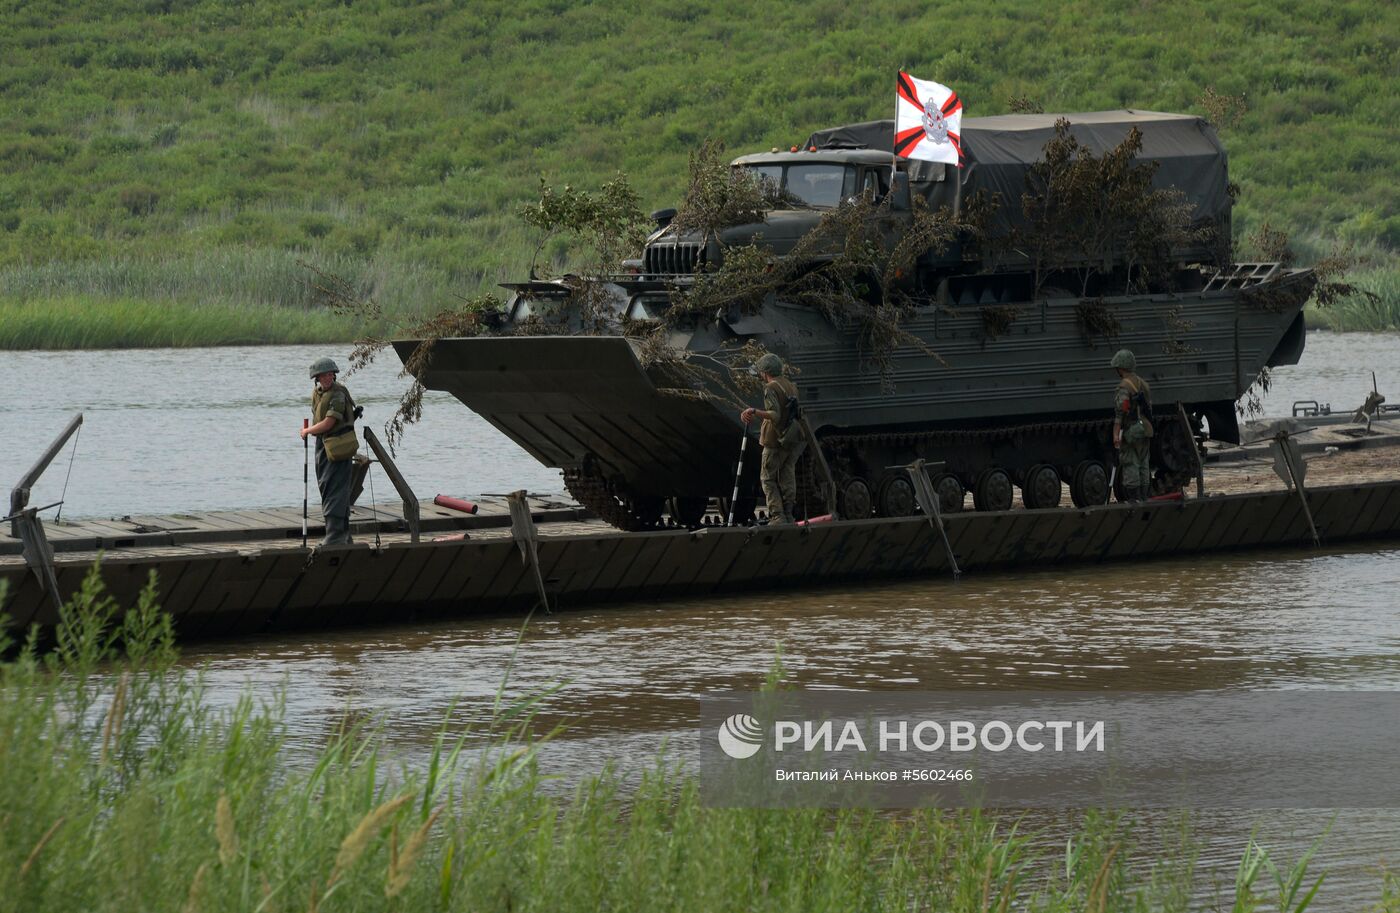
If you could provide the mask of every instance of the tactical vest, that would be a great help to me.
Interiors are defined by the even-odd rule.
[[[358,440],[354,433],[354,416],[355,404],[353,398],[345,386],[336,381],[328,390],[313,390],[312,398],[313,424],[317,424],[324,419],[329,411],[332,398],[330,394],[336,391],[343,393],[346,401],[345,413],[333,428],[320,435],[320,442],[325,450],[328,459],[336,462],[349,459],[358,451]]]
[[[798,392],[794,383],[785,377],[779,377],[765,385],[765,392],[772,390],[777,393],[778,407],[776,419],[765,419],[760,430],[760,445],[766,447],[776,447],[781,445],[780,435],[788,426],[789,413],[788,402],[789,398],[796,397]]]
[[[1153,430],[1151,419],[1152,414],[1149,385],[1136,374],[1129,372],[1121,378],[1116,397],[1116,415],[1124,426],[1139,421],[1143,422],[1148,436],[1152,436]]]

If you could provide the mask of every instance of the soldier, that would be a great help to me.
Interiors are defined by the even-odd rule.
[[[1120,377],[1114,396],[1113,444],[1118,451],[1123,489],[1129,499],[1147,500],[1150,495],[1151,478],[1150,457],[1150,440],[1154,433],[1151,421],[1150,389],[1148,384],[1135,373],[1136,361],[1132,351],[1124,349],[1117,352],[1110,363]]]
[[[770,353],[759,359],[754,368],[764,382],[764,409],[747,408],[739,415],[746,426],[756,418],[762,419],[759,440],[762,450],[760,479],[767,503],[769,523],[795,523],[796,491],[795,467],[802,448],[800,438],[790,431],[790,401],[795,401],[798,393],[795,383],[783,376],[784,364],[777,355]]]
[[[322,545],[350,545],[351,541],[349,524],[353,459],[358,447],[353,423],[360,413],[345,386],[337,382],[338,367],[331,358],[320,358],[310,366],[310,376],[315,383],[311,401],[313,415],[312,424],[300,430],[303,440],[309,435],[315,436],[316,472],[323,505],[326,533]]]

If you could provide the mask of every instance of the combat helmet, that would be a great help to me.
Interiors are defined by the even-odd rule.
[[[314,379],[320,374],[328,372],[339,373],[339,369],[335,362],[330,358],[326,357],[322,357],[313,362],[310,367],[310,378]]]
[[[784,365],[780,357],[772,353],[767,353],[758,360],[754,365],[754,370],[761,374],[767,374],[775,377],[780,376],[783,372]]]
[[[1120,349],[1113,357],[1110,363],[1111,368],[1120,368],[1130,372],[1134,372],[1136,368],[1136,360],[1134,355],[1129,349]]]

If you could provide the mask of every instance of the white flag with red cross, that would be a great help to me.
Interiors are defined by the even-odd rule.
[[[897,83],[897,111],[893,149],[895,154],[906,159],[917,159],[962,165],[961,132],[962,103],[954,91],[938,83],[916,79],[900,71]]]

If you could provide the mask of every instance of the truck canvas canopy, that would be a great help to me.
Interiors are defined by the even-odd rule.
[[[1004,203],[997,209],[995,227],[1006,232],[1022,221],[1019,201],[1026,188],[1026,176],[1032,164],[1043,160],[1045,144],[1054,138],[1056,121],[1065,118],[1075,139],[1095,155],[1102,155],[1119,145],[1134,126],[1142,133],[1142,148],[1137,160],[1157,163],[1153,187],[1180,191],[1194,208],[1193,221],[1219,223],[1228,237],[1231,202],[1228,191],[1227,154],[1210,124],[1199,116],[1134,110],[1121,110],[1085,113],[1010,115],[963,119],[961,137],[967,165],[959,170],[937,163],[901,160],[901,167],[908,167],[912,192],[923,195],[933,205],[957,205],[938,184],[944,180],[944,169],[959,173],[962,198],[979,191],[1000,194]],[[867,149],[892,153],[894,121],[889,119],[847,125],[813,132],[804,147],[820,149]]]

